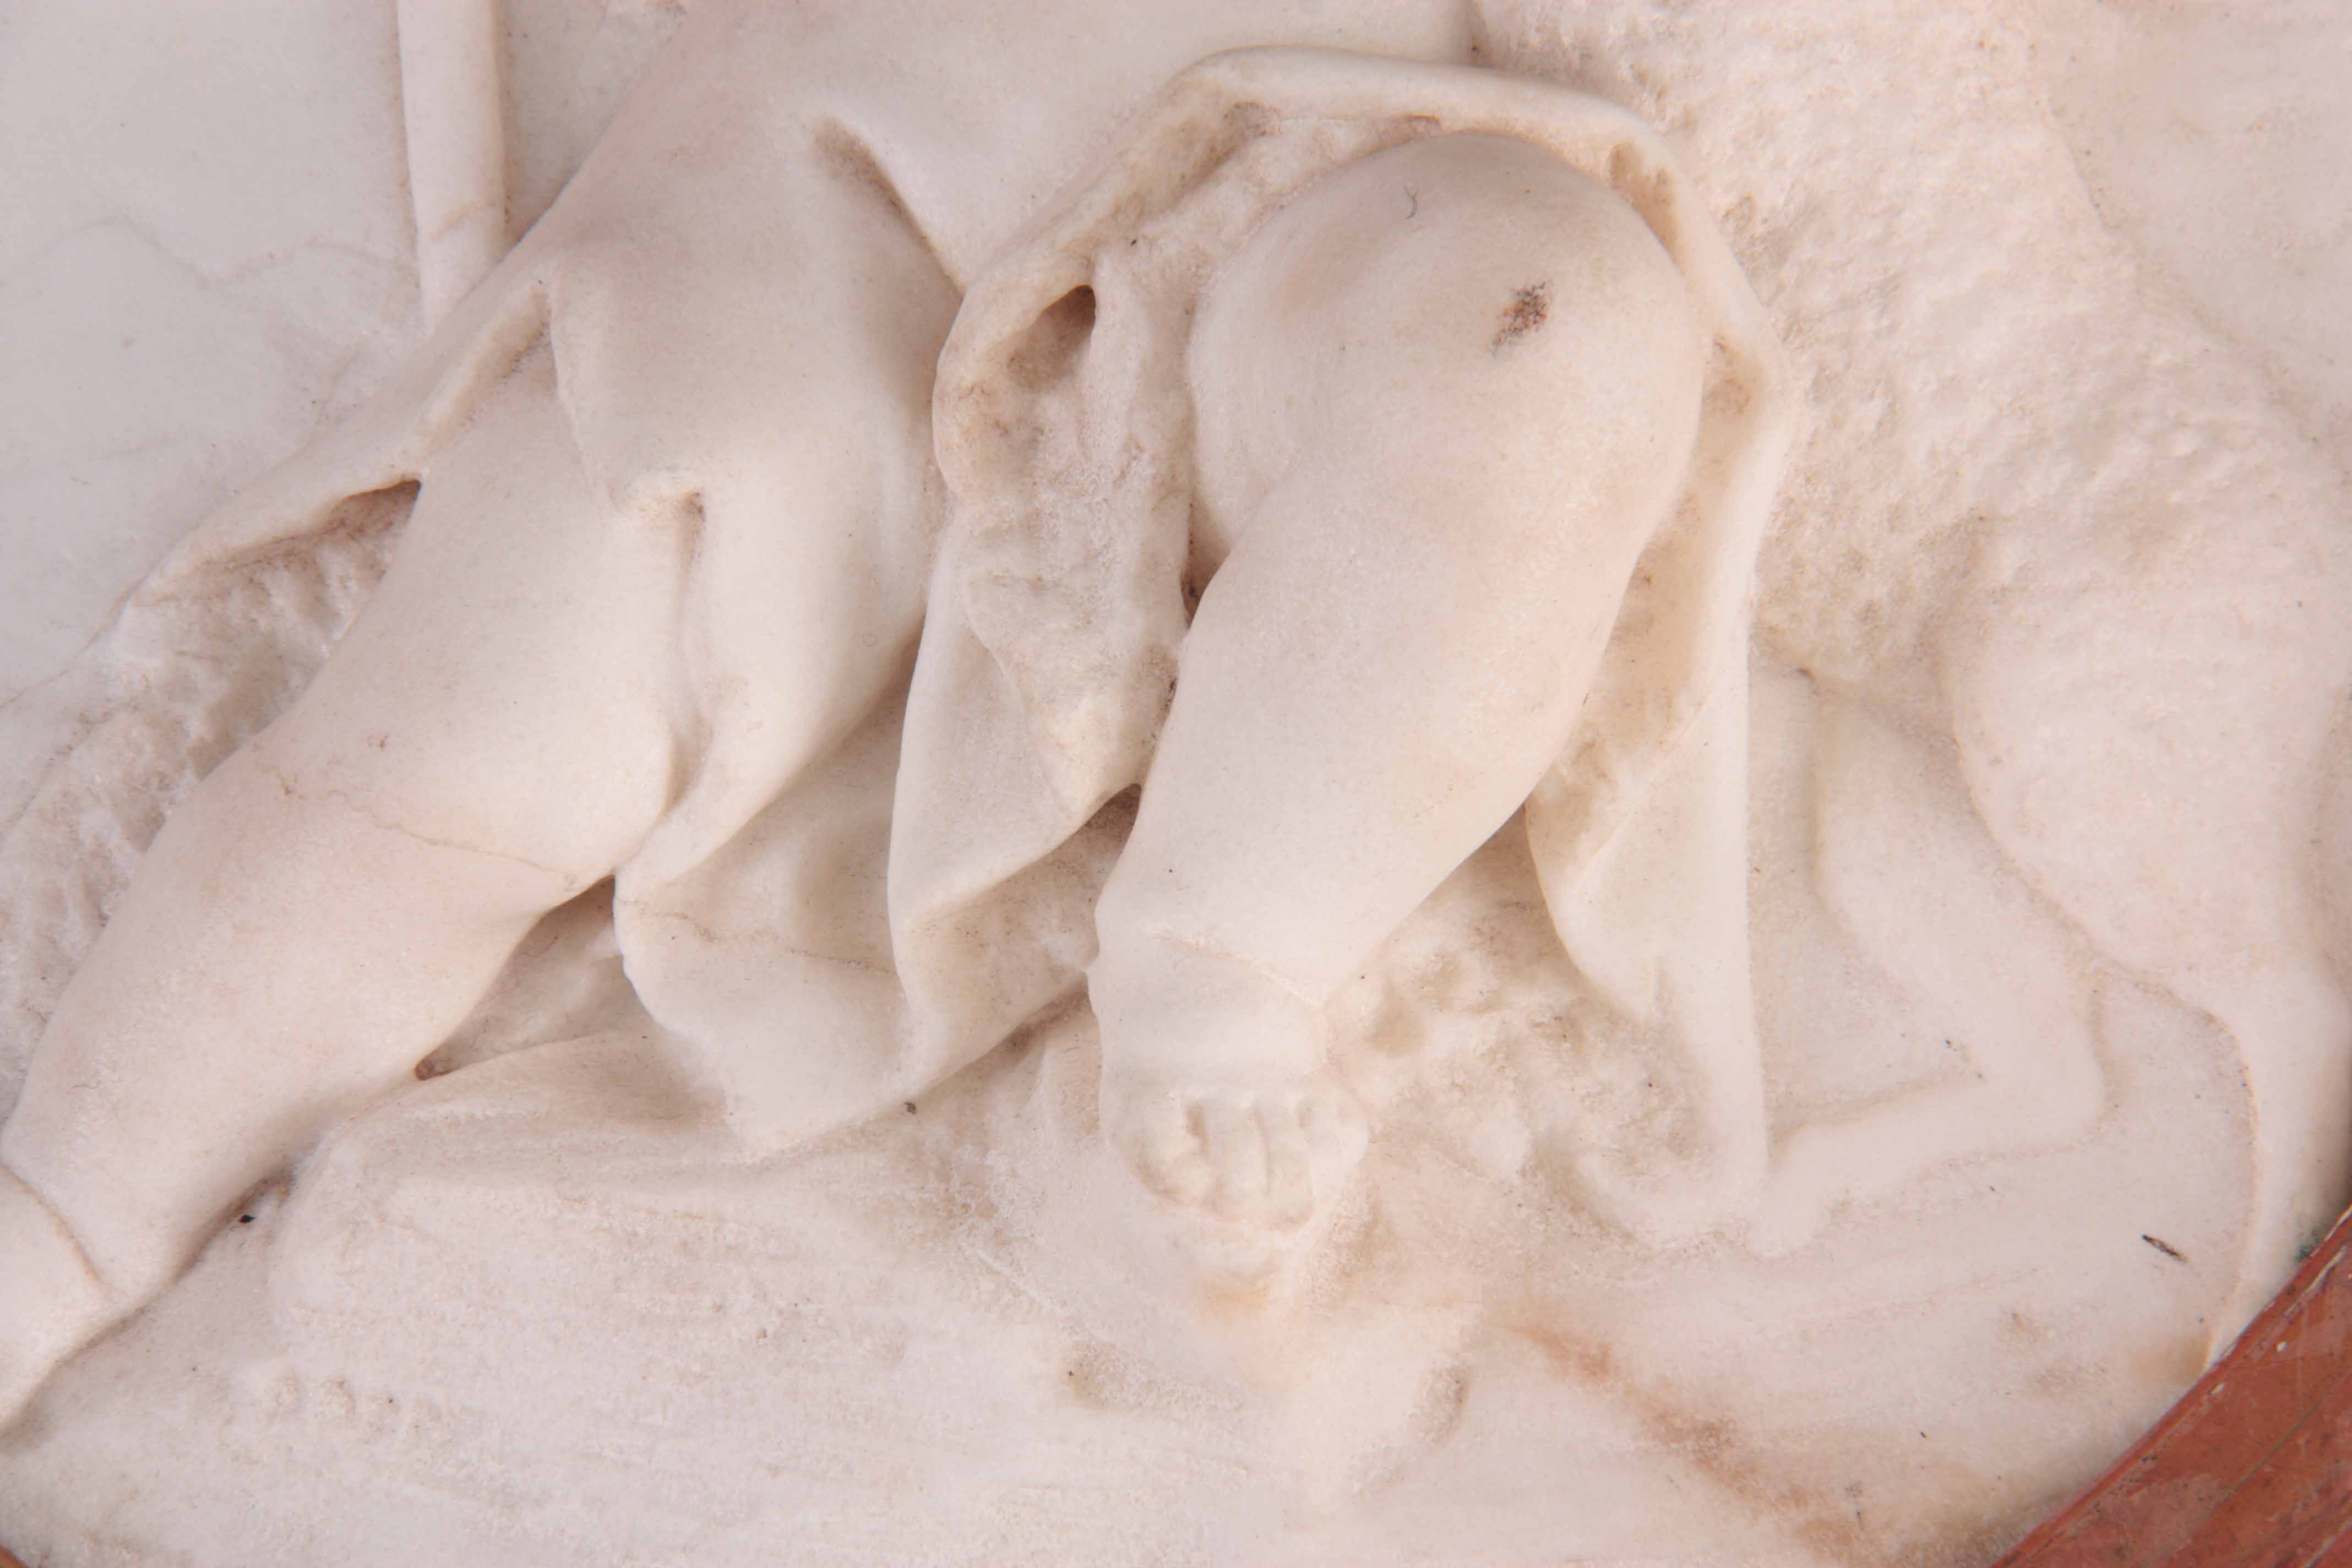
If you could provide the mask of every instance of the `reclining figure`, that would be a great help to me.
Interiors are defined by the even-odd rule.
[[[607,878],[630,982],[667,1035],[714,1077],[748,1145],[779,1151],[919,1094],[1083,988],[1101,1024],[1103,1129],[1164,1205],[1287,1232],[1327,1209],[1364,1145],[1360,1114],[1326,1072],[1321,1005],[1452,869],[1521,810],[1561,942],[1615,1016],[1686,1055],[1700,1089],[1679,1146],[1580,1168],[1595,1205],[1638,1232],[1682,1236],[1744,1212],[1763,1184],[1766,1127],[1748,964],[1745,879],[1748,595],[1791,408],[1763,315],[1662,145],[1623,110],[1562,89],[1471,68],[1467,16],[1436,0],[1337,23],[1198,5],[1015,115],[973,99],[992,37],[942,22],[886,61],[798,7],[701,5],[557,204],[368,407],[205,525],[144,585],[120,635],[165,647],[215,587],[376,507],[408,510],[383,584],[296,700],[226,758],[172,816],[51,1016],[0,1148],[0,1417],[14,1414],[60,1360],[166,1287],[241,1196],[406,1075],[466,1016],[536,921]]]

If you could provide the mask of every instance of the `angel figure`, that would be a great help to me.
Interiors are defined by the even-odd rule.
[[[0,1419],[14,1415],[61,1360],[164,1289],[243,1196],[406,1077],[462,1022],[541,917],[606,879],[628,982],[673,1048],[715,1086],[746,1149],[772,1153],[898,1106],[1082,994],[1100,1022],[1102,1129],[1167,1212],[1279,1236],[1310,1234],[1365,1148],[1363,1118],[1327,1068],[1324,1004],[1449,873],[1521,811],[1553,929],[1601,1005],[1689,1066],[1692,1103],[1671,1145],[1579,1164],[1592,1205],[1639,1236],[1680,1238],[1748,1215],[1766,1191],[1768,1128],[1748,950],[1746,845],[1750,591],[1795,405],[1768,321],[1691,185],[1653,131],[1601,99],[1480,68],[1475,0],[1230,0],[1149,8],[1102,39],[1091,7],[1055,2],[996,15],[702,0],[561,197],[370,405],[206,522],[142,585],[116,637],[150,674],[141,700],[226,752],[165,825],[51,1015],[0,1142]],[[287,552],[396,527],[383,582],[282,712],[256,699],[247,598]]]
[[[375,505],[408,510],[383,582],[294,702],[235,750],[173,815],[56,1009],[0,1142],[0,1409],[16,1410],[51,1366],[166,1286],[242,1194],[408,1073],[465,1016],[540,917],[607,877],[630,980],[654,1016],[723,1087],[730,1122],[754,1148],[785,1148],[919,1093],[1083,984],[1102,1024],[1105,1129],[1161,1198],[1234,1224],[1299,1226],[1328,1203],[1363,1146],[1361,1118],[1323,1071],[1320,1005],[1433,886],[1524,805],[1568,945],[1623,1005],[1719,1059],[1702,1173],[1651,1217],[1675,1225],[1735,1208],[1763,1172],[1739,867],[1747,586],[1790,411],[1761,313],[1662,146],[1622,110],[1555,87],[1470,68],[1474,17],[1448,0],[1318,20],[1323,7],[1182,7],[1017,115],[991,113],[974,52],[1027,47],[972,21],[918,30],[883,62],[854,29],[792,6],[698,5],[558,203],[370,406],[207,523],[143,587],[123,634],[170,644],[221,582]]]

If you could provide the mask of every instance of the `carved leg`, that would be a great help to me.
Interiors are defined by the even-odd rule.
[[[2230,450],[2230,465],[2180,463],[2156,494],[2123,497],[2095,527],[2027,530],[1986,552],[1978,571],[2001,612],[1956,623],[1944,651],[1962,773],[1990,835],[2019,868],[2107,953],[2214,1016],[2238,1043],[2255,1120],[2253,1208],[2225,1333],[2242,1326],[2334,1220],[2352,1186],[2352,1005],[2325,953],[2312,900],[2321,763],[2352,684],[2352,644],[2341,610],[2352,570],[2336,526],[2342,493],[2335,476],[2315,470],[2310,452],[2263,425],[2183,426],[2179,450]],[[2262,488],[2241,482],[2248,464],[2267,476]],[[2160,378],[2194,374],[2168,361]]]
[[[1808,1242],[1840,1203],[1885,1195],[1943,1163],[2058,1145],[2088,1133],[2107,1106],[2084,945],[2054,911],[2035,899],[1979,825],[1956,775],[1937,773],[1932,753],[1847,701],[1826,702],[1816,784],[1816,874],[1822,897],[1853,942],[1911,994],[1928,1005],[1951,1037],[1958,1076],[1797,1128],[1775,1152],[1769,1185],[1751,1235],[1761,1249],[1775,1253]]]
[[[376,597],[294,709],[219,768],[170,820],[52,1017],[0,1142],[0,1159],[70,1232],[20,1254],[15,1236],[31,1224],[15,1180],[0,1175],[9,1287],[0,1294],[0,1341],[18,1361],[0,1377],[0,1423],[53,1363],[163,1289],[243,1192],[278,1170],[331,1120],[396,1082],[459,1021],[538,916],[602,877],[640,840],[665,805],[673,769],[667,677],[681,539],[604,510],[583,482],[542,353],[526,361],[434,467],[396,559]],[[54,1290],[90,1310],[23,1315]],[[90,1278],[103,1282],[102,1305],[86,1301]]]
[[[1682,279],[1640,218],[1604,188],[1524,143],[1464,134],[1393,149],[1328,175],[1268,221],[1213,288],[1192,345],[1203,451],[1204,555],[1223,557],[1201,602],[1135,830],[1097,911],[1102,952],[1089,977],[1103,1030],[1106,1124],[1151,1187],[1232,1219],[1294,1226],[1328,1200],[1363,1145],[1349,1103],[1321,1075],[1320,1006],[1413,907],[1516,810],[1566,743],[1637,555],[1680,485],[1695,433],[1704,352]]]
[[[112,1321],[116,1311],[110,1298],[66,1226],[46,1202],[6,1170],[0,1169],[0,1426],[5,1426],[53,1368]]]
[[[2308,967],[2278,966],[2202,998],[2238,1044],[2255,1123],[2252,1209],[2241,1255],[2239,1282],[2216,1325],[2216,1345],[2223,1346],[2264,1307],[2279,1286],[2322,1240],[2341,1212],[2352,1176],[2352,1065],[2347,1065],[2347,1041],[2352,1041],[2352,1005],[2335,980],[2315,963]]]

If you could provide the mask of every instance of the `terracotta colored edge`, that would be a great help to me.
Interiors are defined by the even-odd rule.
[[[2322,1551],[2343,1530],[2352,1500],[2352,1368],[2340,1354],[2335,1361],[2327,1390],[2317,1405],[2220,1507],[2174,1563],[2176,1568],[2227,1568],[2251,1558],[2297,1565]]]
[[[2352,1214],[2347,1214],[2231,1348],[2114,1468],[2019,1544],[1997,1568],[2149,1568],[2259,1564],[2263,1568],[2352,1568]]]
[[[2352,1520],[2347,1520],[2333,1539],[2321,1545],[2317,1553],[2308,1559],[2302,1568],[2352,1568]]]

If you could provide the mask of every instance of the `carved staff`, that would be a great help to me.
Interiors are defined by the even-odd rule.
[[[426,324],[435,325],[496,266],[511,244],[507,219],[499,16],[497,0],[398,0],[397,18],[402,97],[419,286]]]

